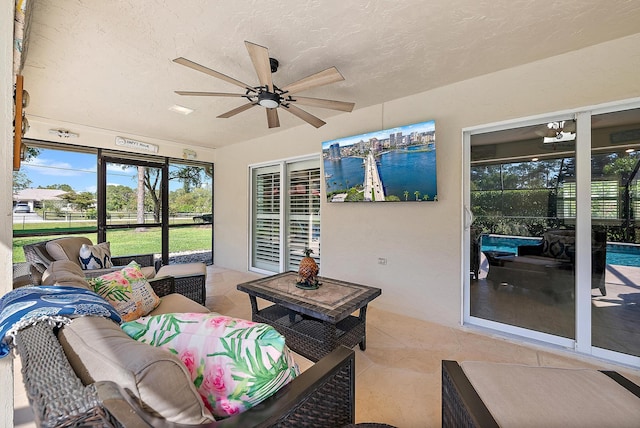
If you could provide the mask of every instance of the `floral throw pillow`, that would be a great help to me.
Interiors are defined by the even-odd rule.
[[[82,244],[82,245],[79,251],[79,261],[83,270],[89,270],[107,268],[113,267],[113,264],[111,260],[110,246],[110,242],[104,242],[96,245],[92,245]]]
[[[228,317],[213,313],[177,313],[144,317],[132,322],[122,323],[122,328],[128,335],[137,340],[151,345],[165,348],[179,357],[186,366],[197,389],[208,409],[218,418],[222,418],[239,413],[254,406],[270,396],[297,376],[300,372],[284,339],[274,328],[268,325]]]
[[[93,290],[104,298],[118,311],[124,321],[131,321],[149,313],[160,304],[160,299],[156,294],[143,273],[139,264],[133,261],[120,270],[112,272],[92,279],[88,279],[88,283]]]

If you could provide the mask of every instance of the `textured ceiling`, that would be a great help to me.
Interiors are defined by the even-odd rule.
[[[249,84],[259,83],[243,41],[247,40],[268,47],[270,55],[281,62],[273,81],[279,87],[335,65],[346,80],[300,93],[299,95],[355,102],[358,109],[463,80],[640,32],[640,1],[632,0],[311,0],[164,1],[138,0],[99,1],[89,0],[37,0],[33,13],[30,43],[23,75],[31,98],[28,115],[207,147],[219,147],[297,126],[311,126],[287,112],[280,112],[280,128],[268,129],[264,110],[258,106],[226,120],[215,117],[244,103],[240,98],[182,97],[173,90],[239,92],[238,87],[171,62],[181,56]],[[329,123],[334,114],[348,114],[314,107],[303,108]],[[196,110],[186,117],[167,110],[176,103]]]

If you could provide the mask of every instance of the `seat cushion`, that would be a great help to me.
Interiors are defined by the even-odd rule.
[[[584,369],[570,369],[550,367],[541,367],[473,361],[461,362],[461,367],[480,397],[500,426],[507,427],[524,427],[528,426],[547,427],[624,427],[637,426],[640,419],[640,399],[598,370]]]
[[[256,405],[273,394],[280,388],[288,383],[300,373],[282,335],[269,325],[224,316],[214,313],[175,313],[141,318],[135,321],[122,324],[122,330],[137,340],[166,349],[180,358],[191,374],[191,378],[210,411],[217,417],[227,417],[244,411]]]
[[[98,381],[111,381],[131,391],[139,400],[142,407],[150,413],[176,423],[197,424],[212,422],[213,418],[204,405],[190,378],[190,374],[178,357],[165,350],[132,340],[116,323],[102,317],[82,317],[75,319],[61,330],[59,338],[68,359],[75,372],[84,384],[88,385]]]
[[[209,309],[178,293],[173,293],[162,297],[159,305],[148,314],[149,316],[160,315],[170,313],[210,313]]]
[[[160,268],[156,274],[157,277],[166,276],[172,276],[176,277],[186,275],[206,275],[206,265],[201,262],[196,262],[192,263],[188,263],[176,264],[165,265]]]

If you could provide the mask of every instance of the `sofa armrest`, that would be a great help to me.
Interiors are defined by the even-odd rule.
[[[111,260],[114,266],[125,266],[133,260],[134,260],[143,267],[150,266],[154,266],[154,254],[135,254],[137,255],[119,256],[112,256]]]
[[[22,364],[22,375],[28,399],[32,408],[37,426],[44,427],[71,426],[82,426],[90,422],[96,426],[102,425],[109,426],[110,418],[100,403],[94,385],[84,386],[69,363],[65,354],[54,332],[54,328],[45,321],[24,328],[18,331],[15,341]]]
[[[169,294],[175,293],[175,282],[174,277],[170,276],[164,276],[162,277],[157,277],[148,280],[155,293],[160,297],[165,296]]]
[[[530,245],[518,246],[517,249],[517,255],[520,256],[541,256],[542,254],[543,245],[541,244],[537,244],[539,245]]]
[[[101,387],[107,391],[100,394],[106,397],[108,393],[110,400],[104,400],[104,404],[109,413],[117,418],[130,418],[133,412],[138,419],[144,420],[148,427],[161,428],[195,427],[226,428],[265,427],[285,425],[290,426],[307,426],[313,417],[313,426],[319,428],[333,428],[353,423],[355,416],[355,352],[351,349],[341,346],[323,358],[273,395],[258,405],[242,413],[217,422],[201,425],[189,425],[175,424],[150,415],[143,410],[129,392],[113,384]]]

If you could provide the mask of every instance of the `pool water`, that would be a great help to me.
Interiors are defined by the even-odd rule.
[[[510,252],[516,254],[518,246],[525,245],[535,245],[539,244],[542,238],[528,238],[507,236],[483,235],[481,242],[481,251],[501,251]],[[607,264],[627,266],[640,267],[640,245],[615,243],[607,243]]]

